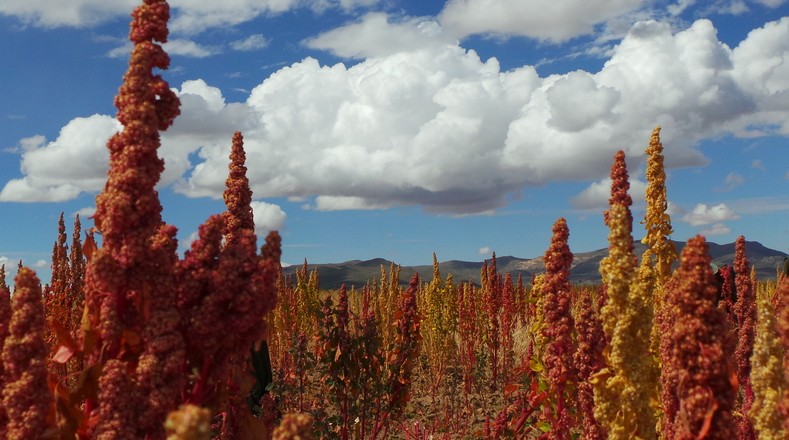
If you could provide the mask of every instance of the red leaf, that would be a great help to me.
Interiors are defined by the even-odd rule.
[[[72,358],[75,353],[71,348],[65,345],[61,345],[51,359],[54,361],[62,364],[67,362],[68,360]]]
[[[79,352],[79,344],[74,339],[71,335],[69,331],[64,327],[62,323],[54,319],[49,322],[51,327],[54,331],[57,337],[58,342],[73,352]]]
[[[520,388],[520,384],[516,384],[512,383],[514,384],[510,384],[505,387],[504,390],[505,395],[509,395],[516,391]]]
[[[98,248],[94,238],[92,232],[86,232],[86,237],[83,246],[83,255],[86,257],[87,261],[90,261],[93,255]]]

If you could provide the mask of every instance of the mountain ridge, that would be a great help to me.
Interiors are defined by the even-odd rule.
[[[307,264],[308,272],[317,269],[320,282],[320,288],[330,290],[339,289],[343,283],[348,287],[360,288],[375,279],[380,278],[381,266],[388,271],[392,264],[399,265],[395,262],[380,257],[367,260],[351,260],[339,263]],[[789,254],[769,248],[756,241],[746,241],[746,254],[751,265],[755,266],[757,279],[766,279],[775,278],[777,269],[783,266],[784,260]],[[575,284],[600,284],[599,261],[607,255],[607,247],[591,251],[575,253],[570,273],[570,281]],[[532,276],[544,272],[543,257],[523,258],[512,256],[496,256],[498,273],[510,273],[515,280],[521,274],[528,285]],[[439,271],[443,277],[451,274],[456,285],[467,281],[478,284],[483,261],[448,260],[439,263]],[[718,266],[733,263],[735,246],[734,242],[722,244],[707,242],[712,262]],[[415,271],[424,280],[432,279],[433,267],[431,263],[427,265],[400,266],[400,283],[405,285]],[[292,276],[304,265],[292,265],[283,268],[283,275]],[[636,240],[635,245],[635,252],[640,258],[647,246]],[[685,242],[672,241],[680,254]]]

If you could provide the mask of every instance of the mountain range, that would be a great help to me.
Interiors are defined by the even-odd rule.
[[[321,289],[339,289],[343,283],[349,288],[353,286],[360,288],[380,276],[382,266],[388,271],[393,262],[382,258],[376,258],[369,260],[353,260],[340,263],[318,264],[307,264],[309,272],[317,268]],[[784,265],[784,259],[789,255],[783,252],[768,248],[758,242],[746,241],[746,254],[751,265],[755,266],[758,279],[776,278],[776,271]],[[600,284],[599,263],[608,253],[608,248],[587,252],[575,253],[570,278],[571,282],[577,284]],[[515,281],[521,273],[527,285],[533,275],[544,272],[543,257],[531,258],[521,258],[510,256],[496,256],[496,262],[499,273],[511,273]],[[439,263],[439,269],[443,277],[451,274],[456,284],[468,281],[478,284],[483,261],[475,262],[451,260]],[[735,243],[721,244],[708,242],[710,256],[716,265],[732,264],[735,252]],[[432,278],[433,269],[431,265],[401,266],[400,279],[401,284],[407,284],[414,272],[419,273],[421,279],[428,280]],[[294,275],[301,266],[294,265],[282,268],[285,276]],[[644,244],[635,242],[635,254],[641,256],[646,248]],[[686,243],[673,241],[679,254]]]

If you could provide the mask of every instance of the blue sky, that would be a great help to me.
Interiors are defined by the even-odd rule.
[[[661,125],[668,172],[668,189],[675,239],[684,240],[700,232],[716,243],[731,242],[740,234],[783,252],[789,251],[789,30],[789,2],[782,0],[649,1],[643,0],[450,0],[445,2],[417,0],[172,0],[171,67],[163,76],[182,99],[182,115],[161,138],[167,169],[159,185],[166,222],[177,225],[183,250],[202,221],[223,209],[221,198],[233,130],[244,132],[259,234],[277,228],[283,236],[283,263],[323,263],[383,257],[404,265],[429,264],[434,251],[441,260],[481,261],[492,253],[536,258],[545,252],[554,220],[562,216],[569,221],[572,250],[582,252],[607,246],[601,214],[607,203],[606,178],[615,150],[624,149],[629,160],[635,218],[643,216],[644,151],[653,127]],[[106,140],[118,127],[112,102],[128,60],[128,16],[136,0],[4,0],[0,6],[0,257],[13,274],[18,259],[38,268],[46,282],[59,213],[65,212],[68,232],[78,211],[86,228],[107,168]]]

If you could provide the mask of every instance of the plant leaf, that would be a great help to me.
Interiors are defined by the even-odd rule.
[[[89,262],[98,248],[94,238],[92,232],[86,232],[86,237],[84,242],[82,251],[88,262]]]
[[[75,353],[73,349],[65,345],[60,345],[55,353],[52,358],[53,361],[63,364],[72,358]]]
[[[551,424],[545,421],[541,421],[536,423],[536,426],[540,431],[545,433],[550,432],[551,428]]]

